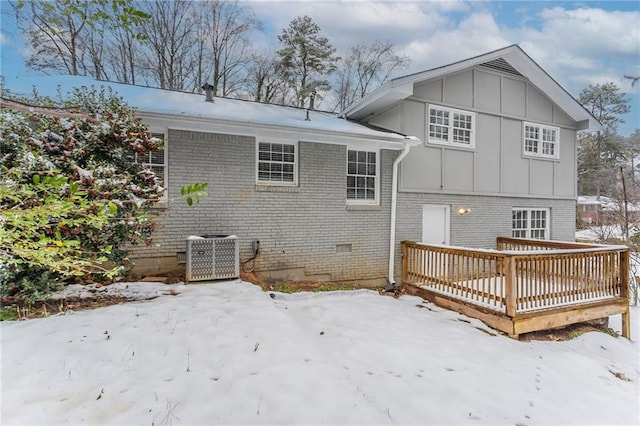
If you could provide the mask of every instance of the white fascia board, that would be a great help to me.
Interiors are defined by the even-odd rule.
[[[369,104],[383,98],[390,91],[391,87],[391,82],[389,81],[359,100],[354,104],[349,107],[346,111],[342,111],[340,115],[342,117],[355,118],[356,115],[359,115],[358,112]]]
[[[349,118],[359,120],[375,113],[383,110],[397,102],[413,95],[413,84],[399,84],[392,82],[388,82],[360,100],[345,111],[342,115]]]
[[[380,92],[375,91],[347,110],[345,115],[351,118],[360,119],[391,105],[401,99],[400,93],[406,93],[413,94],[413,85],[418,82],[429,80],[456,73],[496,59],[503,58],[535,86],[548,96],[552,101],[577,122],[578,130],[601,130],[601,126],[593,116],[571,95],[517,45],[512,45],[501,49],[451,64],[393,79],[380,88]],[[396,96],[391,95],[395,92]]]
[[[342,133],[327,131],[304,129],[282,126],[240,122],[194,117],[180,117],[166,114],[137,111],[137,115],[142,119],[144,123],[154,128],[161,128],[208,133],[216,133],[241,136],[277,138],[310,142],[353,146],[394,150],[402,150],[408,140],[412,144],[417,143],[412,139],[396,133],[389,133],[390,137]]]
[[[378,111],[384,110],[387,107],[400,100],[413,95],[413,88],[415,83],[436,78],[461,71],[482,63],[504,56],[505,52],[517,49],[517,46],[513,45],[505,48],[476,57],[464,60],[451,64],[393,79],[358,102],[347,110],[343,115],[356,119],[361,119]]]

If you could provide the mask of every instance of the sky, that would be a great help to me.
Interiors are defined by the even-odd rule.
[[[255,285],[236,280],[197,284],[121,283],[100,287],[73,285],[64,290],[69,297],[77,290],[156,299],[122,304],[86,311],[66,311],[47,318],[0,322],[2,407],[0,421],[6,425],[110,424],[115,425],[504,425],[633,425],[640,421],[640,386],[638,307],[630,307],[633,341],[600,332],[587,333],[568,341],[515,341],[494,331],[481,322],[438,307],[414,296],[389,297],[367,290],[288,294],[264,291]],[[611,328],[620,332],[620,314],[611,318]]]
[[[478,55],[513,44],[518,44],[547,72],[577,99],[582,89],[599,83],[614,82],[630,100],[631,112],[623,117],[626,122],[617,128],[620,135],[627,136],[640,127],[640,82],[633,87],[625,75],[640,76],[640,0],[618,1],[400,1],[286,1],[256,0],[248,3],[263,25],[263,33],[254,38],[254,48],[276,47],[278,34],[297,16],[308,15],[319,25],[323,33],[337,49],[338,55],[345,53],[349,47],[362,42],[370,42],[377,39],[394,43],[398,53],[408,56],[411,61],[409,68],[401,71],[402,75],[437,67]],[[22,53],[26,51],[15,26],[8,0],[0,0],[2,8],[2,25],[0,31],[1,71],[4,76],[36,74],[25,68]]]

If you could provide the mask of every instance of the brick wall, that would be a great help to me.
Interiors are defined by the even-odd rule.
[[[512,207],[550,208],[551,216],[551,239],[565,241],[575,241],[575,200],[547,199],[535,199],[504,197],[408,193],[398,193],[397,231],[396,236],[397,242],[395,275],[398,282],[401,275],[400,241],[405,240],[420,241],[422,234],[422,206],[428,204],[451,205],[450,228],[450,244],[476,248],[496,248],[496,236],[511,236],[512,216]],[[467,208],[471,209],[470,213],[460,216],[456,211],[460,208]]]
[[[346,206],[346,146],[299,141],[298,147],[299,161],[298,187],[260,187],[255,185],[255,139],[251,137],[175,130],[170,130],[168,136],[168,162],[169,198],[168,209],[155,209],[159,214],[159,225],[154,236],[154,246],[137,248],[135,254],[136,264],[147,273],[175,266],[176,253],[185,251],[185,239],[190,235],[219,234],[233,234],[239,237],[241,261],[251,257],[251,240],[260,240],[260,253],[255,263],[255,270],[269,276],[296,279],[342,280],[383,278],[387,276],[392,164],[397,152],[381,150],[380,207]],[[194,182],[208,182],[210,196],[189,208],[179,197],[181,185]]]

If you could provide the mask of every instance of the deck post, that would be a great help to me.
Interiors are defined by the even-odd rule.
[[[516,290],[515,285],[516,281],[515,260],[512,256],[507,255],[503,259],[503,273],[505,280],[505,301],[506,315],[512,318],[515,316],[516,310]]]
[[[407,247],[408,241],[402,241],[401,243],[402,257],[402,284],[404,284],[408,282],[408,255],[407,251],[408,251]]]
[[[620,282],[620,296],[624,298],[628,304],[629,299],[630,283],[630,257],[629,250],[627,249],[620,252]],[[630,315],[628,305],[625,313],[622,313],[622,336],[630,340]]]

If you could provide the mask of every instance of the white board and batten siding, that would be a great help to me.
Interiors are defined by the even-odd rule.
[[[400,166],[400,190],[408,192],[446,193],[568,199],[576,196],[576,123],[538,89],[522,77],[477,66],[471,69],[443,77],[415,83],[413,96],[398,102],[392,107],[368,120],[372,124],[419,137],[423,142],[422,146],[414,148]],[[475,113],[474,134],[475,143],[473,147],[430,144],[427,128],[429,105],[434,105]],[[558,128],[558,159],[527,155],[524,151],[524,122]]]

